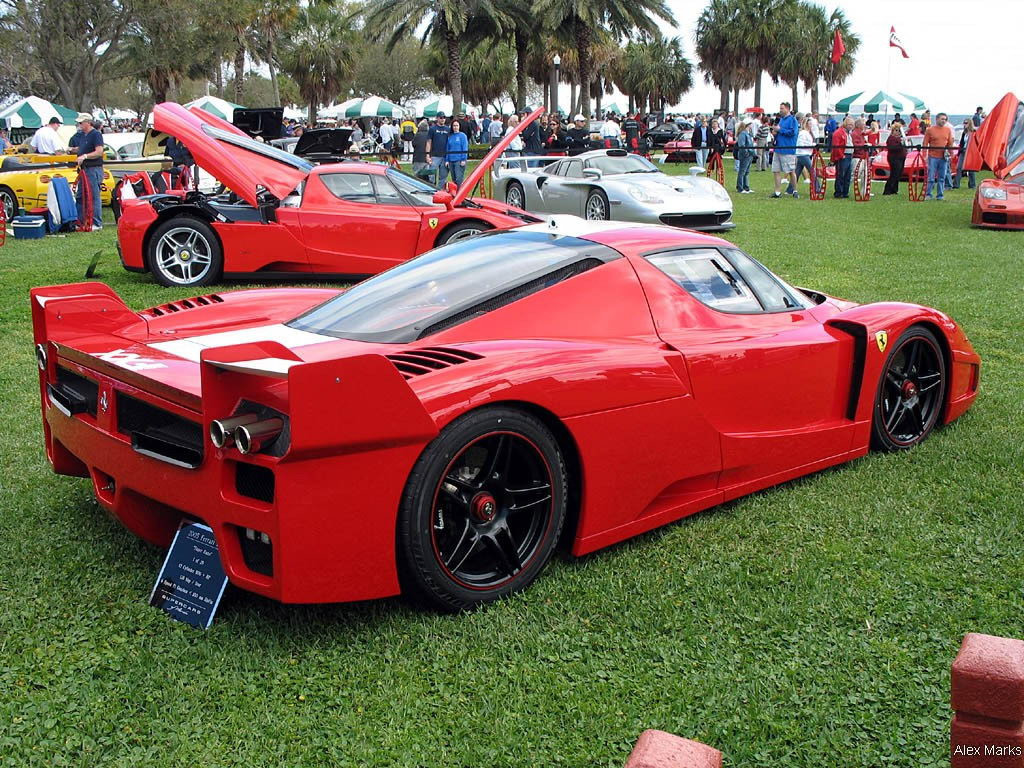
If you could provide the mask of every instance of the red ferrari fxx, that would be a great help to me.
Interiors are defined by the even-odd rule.
[[[264,279],[318,275],[349,279],[375,274],[434,247],[490,229],[513,227],[541,220],[534,216],[489,199],[468,199],[469,182],[453,196],[384,164],[352,161],[321,165],[250,138],[235,127],[203,111],[165,102],[154,107],[154,126],[159,132],[174,136],[187,146],[198,165],[221,181],[230,193],[213,197],[197,191],[152,195],[124,201],[118,225],[118,248],[125,269],[150,273],[163,285],[207,286],[224,276]]]
[[[1000,101],[973,135],[966,154],[965,167],[977,171],[989,167],[996,178],[982,180],[976,191],[972,215],[972,224],[981,227],[1003,229],[1024,229],[1024,104],[1013,93],[1008,93]]]
[[[879,449],[908,449],[969,408],[978,390],[980,360],[957,323],[939,311],[906,303],[855,304],[789,285],[726,240],[667,227],[555,217],[548,223],[488,233],[431,251],[347,290],[278,288],[211,294],[133,312],[106,284],[92,283],[36,288],[30,293],[47,457],[58,474],[90,478],[98,502],[137,535],[165,547],[182,519],[200,519],[213,528],[229,580],[240,587],[287,603],[363,600],[414,591],[442,609],[466,609],[525,587],[540,573],[562,534],[579,556],[709,507]]]

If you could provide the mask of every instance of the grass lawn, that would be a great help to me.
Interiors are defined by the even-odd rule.
[[[96,507],[87,481],[53,476],[44,459],[28,303],[30,286],[80,280],[90,255],[103,249],[99,273],[136,309],[189,295],[120,269],[114,251],[114,231],[8,244],[0,250],[0,382],[4,405],[0,534],[0,766],[592,766],[619,766],[642,729],[659,727],[721,748],[728,766],[948,766],[949,666],[965,632],[1022,636],[1024,418],[1021,283],[1024,234],[970,229],[971,190],[952,190],[944,203],[877,197],[867,204],[829,199],[767,200],[770,173],[750,173],[757,195],[735,196],[737,229],[726,236],[794,283],[862,302],[888,299],[918,302],[946,310],[962,324],[984,361],[981,395],[972,412],[910,453],[866,458],[706,512],[581,560],[562,555],[526,594],[467,616],[437,616],[393,600],[354,605],[287,607],[231,589],[210,632],[172,622],[146,603],[163,554],[138,541]]]

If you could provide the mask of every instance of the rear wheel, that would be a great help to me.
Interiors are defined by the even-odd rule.
[[[14,193],[10,188],[0,186],[0,203],[3,207],[6,220],[10,222],[18,212],[18,203],[17,198]]]
[[[605,193],[599,189],[594,189],[588,195],[585,206],[585,218],[589,220],[605,220],[609,219],[609,202]]]
[[[566,512],[566,467],[555,438],[541,422],[525,412],[496,406],[469,413],[452,423],[426,448],[412,471],[403,495],[398,522],[398,553],[406,583],[435,607],[447,611],[468,610],[522,590],[535,580],[550,558],[561,532]]]
[[[217,282],[223,270],[223,255],[220,243],[211,227],[205,222],[190,216],[175,216],[158,225],[150,236],[147,251],[147,263],[156,280],[164,286],[202,286]]]
[[[521,184],[516,181],[511,181],[506,188],[505,199],[507,205],[525,210],[525,193]]]
[[[903,333],[895,343],[886,361],[879,383],[873,418],[872,441],[875,448],[889,451],[906,450],[922,442],[934,428],[940,418],[947,382],[945,360],[936,335],[927,328],[915,326]]]

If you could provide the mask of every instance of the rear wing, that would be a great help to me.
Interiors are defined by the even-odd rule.
[[[277,341],[258,341],[204,349],[198,362],[168,355],[146,345],[152,340],[146,318],[131,309],[104,283],[93,282],[33,289],[30,295],[43,411],[52,404],[69,417],[91,412],[95,420],[96,406],[104,392],[109,401],[127,394],[201,426],[201,433],[188,448],[190,456],[201,456],[223,448],[224,453],[263,453],[269,460],[290,461],[429,441],[439,433],[436,425],[401,372],[383,354],[373,353],[308,362]],[[210,447],[213,422],[247,416],[246,424],[278,419],[278,432],[250,451],[231,445]],[[180,459],[181,445],[173,446],[162,437],[143,434],[146,456],[185,466]],[[77,377],[75,384],[62,385],[60,369],[70,369]]]
[[[539,155],[541,156],[505,157],[498,158],[493,161],[492,172],[492,178],[496,180],[502,177],[502,174],[509,171],[528,172],[533,169],[546,166],[560,160],[564,156],[552,155]]]

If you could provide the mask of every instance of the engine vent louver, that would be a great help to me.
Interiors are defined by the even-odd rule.
[[[223,302],[224,300],[219,294],[209,294],[208,295],[193,297],[171,302],[146,309],[141,311],[140,314],[146,317],[157,317],[203,306],[208,306],[214,304]]]
[[[386,356],[407,380],[425,374],[474,360],[481,359],[481,355],[461,349],[438,347],[426,347],[401,353],[391,354]]]

